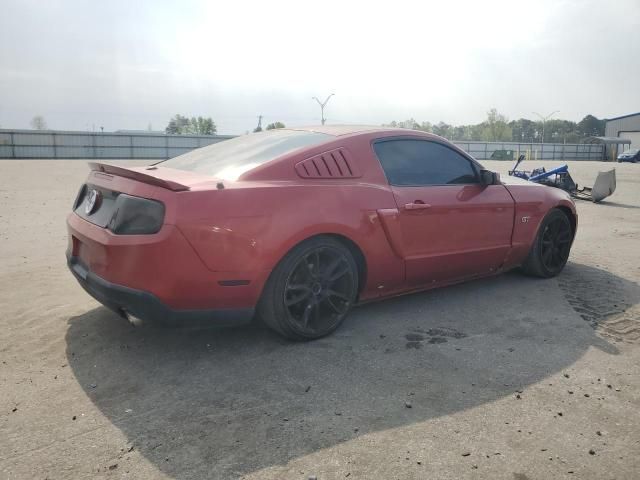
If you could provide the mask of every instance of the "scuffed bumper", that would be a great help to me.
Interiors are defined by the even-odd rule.
[[[75,258],[75,262],[82,264],[88,272],[110,283],[136,291],[148,292],[172,311],[217,311],[253,309],[258,302],[269,272],[249,270],[241,271],[211,271],[203,262],[176,226],[166,224],[157,234],[143,235],[116,235],[71,213],[67,219],[69,235],[67,256]],[[211,243],[210,248],[214,249],[218,246]]]
[[[235,326],[249,323],[252,319],[254,314],[254,308],[204,309],[173,309],[164,304],[154,295],[148,292],[112,283],[88,270],[78,257],[67,254],[67,263],[70,270],[83,288],[88,293],[99,302],[120,315],[130,315],[138,318],[147,323],[175,326],[182,325],[188,326],[193,325]]]

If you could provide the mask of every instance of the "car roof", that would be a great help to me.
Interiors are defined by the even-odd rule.
[[[405,135],[409,134],[434,137],[438,138],[437,136],[417,130],[388,127],[384,127],[367,125],[323,125],[319,126],[307,126],[286,128],[289,130],[304,131],[321,133],[338,137],[341,136],[363,133],[395,133],[399,135]]]

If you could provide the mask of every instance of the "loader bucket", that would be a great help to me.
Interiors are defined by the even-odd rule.
[[[614,193],[616,186],[616,180],[615,169],[604,172],[599,172],[593,187],[584,187],[572,193],[575,197],[587,200],[590,200],[597,203]]]

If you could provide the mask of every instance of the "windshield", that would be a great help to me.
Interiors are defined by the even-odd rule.
[[[286,130],[277,129],[272,131],[246,135],[223,141],[198,149],[168,160],[160,164],[164,167],[190,171],[204,174],[231,181],[237,180],[244,173],[260,165],[301,148],[319,144],[329,140],[334,137],[326,134],[306,131]]]
[[[635,150],[628,150],[622,153],[624,155],[630,155],[632,156],[638,153],[639,150],[637,149],[633,149]]]

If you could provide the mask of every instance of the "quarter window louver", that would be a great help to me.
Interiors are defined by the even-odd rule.
[[[296,164],[295,168],[298,175],[303,178],[333,179],[340,178],[356,178],[362,176],[355,161],[347,149],[339,148],[306,159]]]

